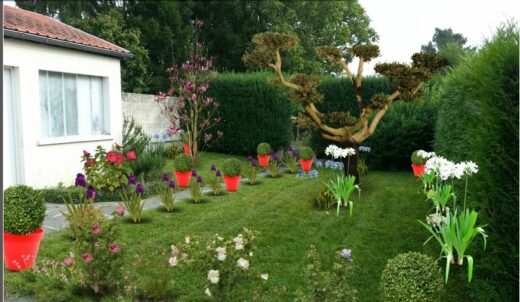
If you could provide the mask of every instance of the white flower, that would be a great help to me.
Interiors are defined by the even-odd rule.
[[[347,148],[345,149],[346,151],[347,156],[352,156],[356,154],[356,153],[355,149],[351,148]]]
[[[253,252],[249,252],[249,256],[252,257],[253,256]]]
[[[226,258],[226,251],[225,247],[218,247],[216,248],[217,254],[217,259],[220,261],[224,261]]]
[[[332,155],[336,152],[334,151],[340,148],[335,145],[332,144],[328,146],[325,150],[325,154],[328,156],[334,156]]]
[[[192,239],[188,236],[185,237],[185,242],[186,244],[190,244],[191,240]]]
[[[475,163],[471,161],[467,161],[469,162],[463,162],[464,166],[464,174],[470,176],[468,175],[476,174],[478,171],[478,165]]]
[[[169,260],[169,263],[171,267],[175,267],[176,266],[178,262],[177,263],[177,258],[175,255],[173,258],[172,256]]]
[[[261,279],[262,279],[267,281],[269,276],[267,275],[269,274],[262,274],[260,275]]]
[[[207,279],[213,284],[217,284],[219,281],[219,271],[217,270],[211,270],[208,272],[208,276]]]
[[[431,214],[426,217],[427,223],[431,225],[435,225],[439,226],[446,223],[446,217],[442,215],[439,213],[434,213],[436,214]]]
[[[206,295],[211,297],[212,295],[208,287],[207,289],[206,287],[205,292]]]
[[[171,245],[172,252],[172,256],[176,257],[179,253],[180,252],[179,247],[178,249],[175,245]]]
[[[244,242],[243,238],[241,234],[238,235],[238,236],[233,239],[233,241],[235,244],[235,250],[240,250],[244,249]]]
[[[249,266],[249,261],[243,258],[239,258],[237,261],[237,266],[243,269],[243,270],[247,270]]]

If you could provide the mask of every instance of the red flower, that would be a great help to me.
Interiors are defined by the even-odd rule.
[[[121,154],[117,154],[116,162],[114,163],[118,164],[122,164],[124,161],[124,156]]]
[[[118,160],[118,156],[121,155],[114,151],[109,151],[106,155],[106,160],[111,163],[116,163]]]
[[[84,150],[83,151],[83,156],[88,158],[89,157],[92,155],[88,152]]]
[[[127,159],[130,160],[135,160],[137,159],[137,155],[136,155],[135,151],[128,151],[126,154]]]
[[[84,166],[87,167],[93,166],[95,163],[96,162],[95,159],[92,159],[92,160],[85,162]]]

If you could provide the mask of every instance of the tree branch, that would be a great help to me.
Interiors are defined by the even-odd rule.
[[[270,63],[268,66],[274,69],[279,79],[282,84],[283,85],[294,90],[298,91],[303,90],[301,89],[303,88],[298,85],[286,80],[282,72],[281,68],[282,62],[280,54],[279,49],[276,49],[276,63],[274,64]]]
[[[353,85],[355,85],[355,81],[351,72],[346,63],[342,60],[341,59],[338,63],[347,74],[347,75],[351,81]]]
[[[362,75],[363,71],[363,65],[364,61],[363,57],[359,57],[358,72],[357,71],[356,81],[355,85],[357,89],[361,88]]]
[[[315,106],[313,105],[315,104],[310,103],[304,107],[305,111],[305,115],[311,119],[318,127],[318,128],[323,131],[333,136],[345,137],[345,132],[341,129],[343,128],[333,128],[323,123],[320,117],[319,116],[319,112]]]

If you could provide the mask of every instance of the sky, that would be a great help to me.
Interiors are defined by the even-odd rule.
[[[412,54],[419,51],[421,46],[431,41],[436,27],[443,29],[451,28],[454,32],[463,34],[468,40],[467,45],[481,47],[485,38],[490,38],[497,27],[508,20],[520,21],[520,1],[516,0],[394,0],[359,0],[371,20],[371,25],[379,35],[380,57],[372,61],[364,67],[364,75],[374,74],[373,67],[377,62],[389,62],[396,61],[409,63]],[[353,61],[351,70],[357,70],[357,62]],[[8,5],[15,6],[14,1],[3,1]]]

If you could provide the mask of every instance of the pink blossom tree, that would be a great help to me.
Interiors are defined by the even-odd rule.
[[[170,88],[165,92],[159,92],[155,97],[155,101],[159,104],[164,115],[168,118],[171,123],[169,131],[170,136],[178,134],[183,127],[185,142],[189,147],[194,161],[200,152],[211,143],[224,135],[221,130],[216,129],[221,120],[218,111],[220,104],[211,97],[206,95],[207,90],[218,73],[212,69],[213,63],[213,58],[206,55],[206,51],[204,45],[198,41],[198,33],[203,24],[202,20],[196,20],[195,24],[196,26],[195,34],[191,45],[190,55],[188,60],[182,64],[180,68],[176,64],[166,70],[169,74]],[[177,96],[177,101],[170,97]]]

